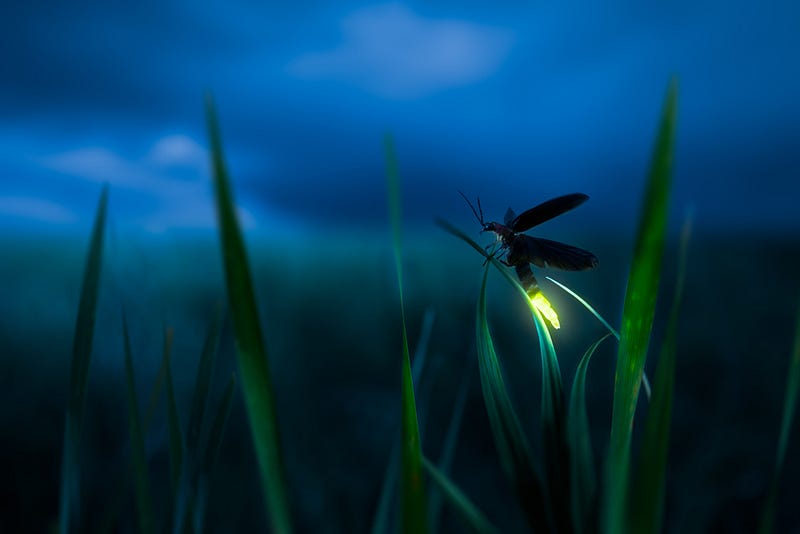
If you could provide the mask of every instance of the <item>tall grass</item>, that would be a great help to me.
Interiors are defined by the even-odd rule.
[[[103,243],[108,197],[108,186],[104,186],[100,195],[87,256],[74,335],[67,410],[65,420],[62,454],[59,520],[60,532],[65,534],[74,528],[80,528],[79,515],[80,508],[79,493],[80,489],[78,455],[81,431],[85,412],[86,394],[91,358],[102,261]]]
[[[281,534],[291,532],[292,524],[274,395],[266,351],[261,331],[259,315],[243,236],[236,212],[236,206],[223,155],[222,142],[213,101],[209,94],[206,99],[206,111],[217,214],[228,298],[235,336],[237,357],[242,379],[242,388],[265,497],[265,502],[273,532]]]
[[[398,167],[393,140],[388,134],[385,138],[386,168],[388,199],[392,231],[401,316],[402,346],[401,379],[401,470],[400,474],[401,532],[423,534],[428,529],[427,500],[423,476],[422,455],[418,421],[406,326],[403,293],[402,262],[402,236],[401,227],[402,215]]]

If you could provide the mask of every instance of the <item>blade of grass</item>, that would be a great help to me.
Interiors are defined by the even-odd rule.
[[[216,357],[219,347],[219,337],[221,326],[221,314],[218,313],[212,322],[207,332],[198,366],[187,432],[187,450],[191,450],[191,456],[195,456],[199,446],[199,442],[202,426],[208,403],[208,396]]]
[[[399,455],[399,439],[396,439],[393,444],[385,471],[377,507],[373,518],[371,532],[375,534],[382,534],[388,531],[391,508],[395,494],[398,474]],[[427,369],[426,365],[429,343],[435,315],[429,308],[424,315],[419,338],[414,353],[412,364],[412,377],[415,384],[420,384],[423,377],[423,371]]]
[[[593,355],[600,344],[613,334],[609,333],[591,345],[584,354],[579,363],[574,376],[570,400],[568,422],[568,438],[571,448],[571,507],[573,526],[576,533],[585,534],[596,531],[596,476],[586,404],[585,386],[588,366]]]
[[[662,530],[666,475],[671,421],[676,359],[678,324],[682,304],[691,226],[691,219],[687,218],[682,231],[679,249],[678,269],[673,300],[655,375],[655,391],[648,412],[632,496],[630,512],[630,522],[633,532],[648,532],[656,534]]]
[[[252,281],[245,244],[236,212],[236,206],[224,160],[221,138],[212,97],[208,95],[206,99],[206,112],[211,154],[216,206],[228,296],[235,334],[237,359],[242,379],[242,388],[264,492],[268,517],[274,533],[292,532],[292,525],[273,389]]]
[[[404,307],[402,275],[401,222],[401,204],[398,166],[392,138],[388,135],[384,139],[389,210],[393,236],[395,262],[398,281],[402,331],[401,432],[401,476],[400,480],[401,512],[401,531],[409,533],[422,533],[427,532],[426,494],[422,472],[422,455],[407,335]]]
[[[139,531],[146,534],[154,532],[153,506],[150,491],[150,487],[146,454],[135,385],[135,375],[130,341],[127,320],[123,312],[123,330],[127,392],[129,417],[129,427],[133,474],[135,485],[135,491],[138,516]]]
[[[108,186],[104,184],[99,200],[86,261],[74,334],[67,410],[66,411],[62,455],[59,521],[60,533],[65,534],[74,526],[78,525],[79,501],[79,477],[78,454],[81,429],[84,415],[86,394],[92,349],[95,320],[102,261],[103,241],[108,199]]]
[[[232,406],[232,401],[236,383],[236,377],[233,373],[227,383],[217,408],[209,431],[208,440],[200,470],[198,489],[189,507],[194,527],[194,531],[200,533],[204,531],[203,524],[206,513],[207,480],[211,475],[218,459],[225,430]]]
[[[423,458],[423,463],[425,468],[444,496],[470,531],[479,534],[494,534],[500,532],[494,527],[493,527],[486,517],[474,504],[449,478],[446,474],[430,462],[427,458]]]
[[[486,310],[486,284],[489,267],[487,263],[484,273],[477,308],[476,331],[480,376],[484,401],[496,448],[504,471],[515,490],[522,509],[535,532],[552,532],[549,510],[541,484],[530,454],[530,448],[508,395],[489,329]]]
[[[613,336],[619,341],[620,337],[619,333],[584,299],[579,295],[568,287],[548,275],[545,278],[556,285],[571,296],[581,304],[606,327]],[[642,379],[642,383],[648,402],[651,397],[651,387],[646,372],[643,372]]]
[[[550,334],[543,317],[525,290],[504,266],[467,235],[445,221],[439,219],[437,223],[447,231],[466,242],[487,259],[487,265],[492,264],[518,292],[530,309],[539,340],[542,363],[542,422],[545,463],[547,467],[547,475],[548,487],[552,497],[549,508],[553,514],[554,520],[553,528],[566,532],[571,531],[569,476],[569,450],[566,440],[565,415],[562,380],[558,362]]]
[[[776,457],[775,465],[764,508],[761,516],[759,534],[770,534],[774,531],[775,517],[777,505],[777,498],[781,474],[785,460],[789,437],[791,433],[800,387],[800,306],[799,308],[796,322],[794,343],[787,375],[786,390]]]
[[[635,410],[638,398],[655,310],[664,244],[670,187],[677,100],[677,82],[673,79],[668,89],[645,193],[623,310],[616,370],[610,442],[608,455],[604,509],[604,524],[608,533],[625,532],[631,438]]]

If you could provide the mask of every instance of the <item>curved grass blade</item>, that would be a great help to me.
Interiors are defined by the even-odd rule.
[[[612,334],[608,333],[590,346],[581,359],[576,370],[571,391],[568,421],[568,439],[571,450],[571,510],[574,531],[579,534],[586,534],[596,531],[596,475],[586,405],[585,386],[588,366],[593,355],[600,344]]]
[[[78,525],[79,501],[79,478],[78,451],[85,406],[86,394],[92,349],[95,320],[102,261],[103,242],[108,200],[108,186],[104,185],[99,199],[84,271],[73,344],[68,402],[65,418],[64,437],[62,454],[59,521],[60,533],[65,534],[74,526]]]
[[[153,506],[151,497],[147,461],[135,385],[135,376],[127,320],[123,312],[123,331],[129,419],[129,426],[132,462],[138,518],[139,531],[145,534],[154,532]]]
[[[537,532],[552,532],[549,510],[541,484],[530,454],[530,448],[506,390],[500,366],[489,330],[486,311],[486,284],[489,267],[487,263],[484,273],[477,308],[476,331],[480,376],[484,400],[494,440],[503,469],[515,490],[521,506],[531,527]]]
[[[399,438],[393,444],[385,471],[377,507],[373,518],[371,530],[372,534],[382,534],[389,531],[388,527],[390,518],[391,506],[394,500],[398,474],[399,455]],[[412,364],[412,377],[415,384],[420,384],[423,374],[423,370],[428,369],[425,365],[427,359],[429,343],[435,315],[429,308],[424,315],[419,338],[414,353],[414,358]]]
[[[619,341],[620,337],[619,333],[584,299],[570,288],[549,276],[544,277],[556,285],[567,293],[580,303],[608,329],[610,333]],[[642,385],[644,389],[646,397],[649,401],[651,397],[651,386],[648,378],[646,372],[643,372],[642,379]]]
[[[604,521],[606,533],[626,532],[626,515],[631,439],[634,415],[639,393],[654,315],[664,246],[670,187],[677,100],[677,82],[673,80],[668,89],[644,198],[623,310],[615,380],[610,443],[607,464]]]
[[[479,534],[495,534],[499,532],[488,520],[485,516],[461,490],[450,480],[446,474],[430,462],[427,458],[423,458],[423,464],[425,468],[442,493],[470,531]]]
[[[789,437],[792,429],[793,420],[800,388],[800,307],[798,313],[796,322],[794,343],[787,378],[786,390],[776,457],[775,465],[764,508],[761,516],[759,534],[771,534],[774,530],[775,517],[777,505],[777,498],[781,473],[783,469]]]
[[[569,450],[566,439],[564,396],[560,369],[550,334],[544,319],[525,290],[503,265],[465,234],[445,221],[439,219],[437,223],[447,231],[466,242],[482,255],[515,287],[530,309],[539,340],[542,365],[542,433],[544,440],[544,452],[548,485],[552,499],[549,505],[555,521],[554,526],[557,530],[567,532],[571,531],[569,477]],[[478,332],[482,331],[479,323]],[[479,356],[481,350],[479,341]]]
[[[235,334],[237,359],[242,379],[242,388],[264,492],[268,517],[274,533],[292,532],[292,525],[274,396],[267,358],[244,240],[236,213],[236,206],[224,160],[222,145],[214,104],[210,95],[206,99],[206,109],[216,206],[228,296]]]
[[[392,138],[387,134],[384,143],[385,147],[388,199],[393,236],[395,262],[398,281],[402,329],[401,431],[401,477],[400,481],[401,511],[401,531],[411,533],[427,533],[427,502],[422,471],[422,456],[407,335],[404,308],[401,257],[402,259],[401,238],[401,208],[398,166]]]
[[[630,522],[633,532],[648,532],[656,534],[662,530],[667,464],[671,421],[676,359],[678,323],[682,304],[688,254],[688,247],[692,220],[687,218],[682,232],[679,250],[678,269],[673,300],[656,371],[654,396],[648,410],[639,460],[631,501]]]

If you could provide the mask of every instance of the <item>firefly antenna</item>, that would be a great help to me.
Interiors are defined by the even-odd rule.
[[[482,226],[485,226],[483,213],[482,208],[479,197],[477,197],[477,202],[479,210],[476,210],[474,206],[470,201],[464,194],[464,193],[459,190],[458,192],[462,197],[468,204],[476,218]]]

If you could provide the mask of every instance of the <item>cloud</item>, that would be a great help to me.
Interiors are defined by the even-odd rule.
[[[94,182],[106,182],[111,185],[116,203],[124,213],[126,219],[136,226],[155,233],[160,233],[175,229],[210,229],[217,226],[208,174],[207,152],[196,142],[186,135],[171,135],[158,139],[142,159],[129,159],[105,147],[86,147],[41,158],[39,162],[41,166],[67,176]],[[256,217],[249,211],[239,206],[238,211],[243,228],[250,229],[256,227]]]
[[[29,196],[2,196],[0,199],[0,215],[30,219],[50,223],[58,223],[62,224],[75,222],[78,218],[76,214],[62,205],[42,198]]]
[[[429,19],[417,15],[401,4],[392,3],[363,9],[349,15],[342,22],[343,42],[334,49],[307,53],[296,58],[289,66],[289,73],[299,78],[310,80],[326,79],[343,80],[354,83],[382,96],[401,99],[421,97],[446,89],[470,84],[482,80],[495,72],[508,54],[514,39],[513,33],[507,29],[489,27],[454,19]]]
[[[158,166],[165,167],[185,167],[194,169],[199,171],[199,174],[203,174],[208,168],[208,153],[204,148],[191,138],[185,135],[176,134],[164,137],[157,142],[152,148],[147,157],[149,161]]]

